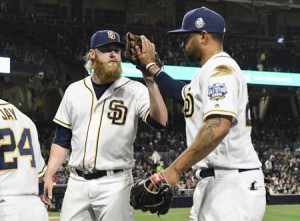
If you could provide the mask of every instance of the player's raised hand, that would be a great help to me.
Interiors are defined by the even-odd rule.
[[[139,36],[128,32],[126,35],[126,47],[124,53],[124,59],[134,64],[139,69],[143,72],[144,76],[149,77],[153,76],[154,74],[158,72],[163,65],[163,64],[155,50],[155,46],[148,38],[143,35]],[[151,67],[151,72],[150,70]]]
[[[138,59],[140,64],[142,67],[146,67],[146,65],[151,63],[155,63],[155,46],[148,38],[143,35],[141,35],[141,44],[142,42],[141,48],[139,45],[135,45],[135,50],[137,55],[137,59]]]
[[[162,66],[162,63],[159,58],[155,50],[155,46],[148,38],[143,35],[141,35],[141,39],[142,47],[136,46],[135,49],[137,54],[137,58],[141,66],[144,67],[142,70],[143,75],[146,82],[154,82],[153,78],[156,73],[160,71],[160,67]]]

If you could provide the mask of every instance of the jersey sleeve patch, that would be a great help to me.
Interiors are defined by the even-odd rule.
[[[233,74],[231,73],[235,72],[235,69],[233,67],[226,65],[220,65],[218,66],[213,70],[214,74],[213,73],[211,77],[216,77],[228,75]]]
[[[208,96],[210,100],[215,101],[221,100],[225,98],[226,94],[228,93],[227,88],[225,83],[214,83],[208,86]]]
[[[206,88],[203,89],[203,103],[204,101],[203,108],[204,118],[208,117],[207,116],[216,114],[219,115],[226,115],[233,116],[234,119],[237,119],[237,115],[239,107],[239,95],[238,93],[239,89],[239,85],[236,74],[228,74],[217,77],[213,77],[207,78]],[[219,65],[220,67],[225,65]]]

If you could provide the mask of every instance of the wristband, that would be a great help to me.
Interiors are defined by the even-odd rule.
[[[44,192],[44,182],[38,184],[38,188],[39,190],[38,195],[42,195]]]
[[[156,65],[156,63],[152,62],[150,63],[145,66],[145,70],[148,71],[149,71],[150,68],[154,65]]]

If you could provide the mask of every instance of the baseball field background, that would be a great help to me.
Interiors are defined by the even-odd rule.
[[[264,218],[263,221],[300,221],[300,205],[298,204],[296,205],[275,205],[267,206],[267,210]],[[167,215],[161,216],[160,219],[162,221],[188,221],[189,212],[189,208],[178,208],[174,209],[170,209],[170,210]],[[135,216],[135,221],[159,221],[159,218],[155,215],[148,212],[144,213],[140,211],[136,211]],[[59,213],[55,212],[52,212],[48,215],[50,215],[50,219],[48,220],[55,221],[59,221]]]

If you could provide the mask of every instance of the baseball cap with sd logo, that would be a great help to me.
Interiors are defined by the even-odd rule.
[[[95,32],[91,38],[90,43],[90,48],[95,48],[110,44],[114,43],[118,44],[122,49],[123,47],[124,49],[125,45],[120,39],[120,35],[118,33],[111,30],[101,30],[96,32]]]

